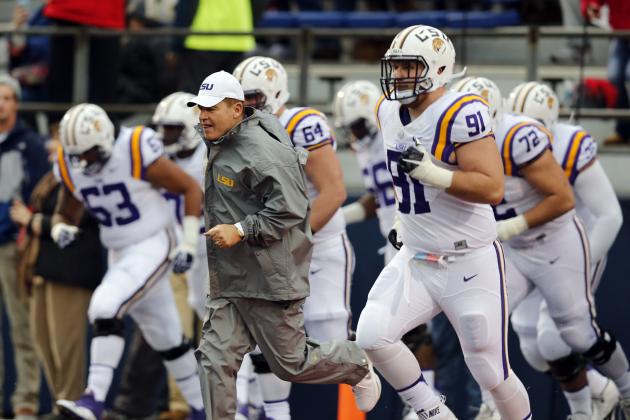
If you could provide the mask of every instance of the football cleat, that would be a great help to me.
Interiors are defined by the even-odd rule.
[[[78,401],[62,400],[58,400],[56,404],[60,412],[68,418],[80,420],[99,420],[101,419],[104,407],[104,402],[96,401],[92,392],[86,392]]]

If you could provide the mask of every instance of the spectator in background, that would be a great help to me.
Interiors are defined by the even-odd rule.
[[[49,169],[46,153],[42,139],[16,117],[20,98],[20,86],[16,80],[7,75],[0,75],[0,293],[10,322],[17,377],[17,385],[11,401],[16,418],[22,420],[32,420],[37,415],[40,384],[40,371],[32,341],[28,319],[28,306],[25,302],[25,295],[18,285],[16,272],[17,256],[17,248],[16,244],[17,228],[9,216],[9,208],[14,200],[28,201],[33,187]],[[0,364],[0,376],[4,376],[3,368]]]
[[[85,387],[87,312],[91,295],[104,273],[104,252],[100,242],[98,222],[85,211],[80,224],[81,234],[74,243],[63,249],[59,248],[50,237],[51,219],[55,209],[60,185],[50,170],[36,185],[30,198],[30,208],[20,201],[15,201],[10,211],[11,219],[27,231],[21,252],[18,276],[21,284],[26,284],[30,292],[30,326],[38,357],[42,364],[52,399],[79,399]],[[47,143],[50,162],[54,161],[60,142],[55,138]]]
[[[11,75],[20,82],[22,93],[22,100],[27,102],[34,101],[43,101],[47,100],[46,84],[45,84],[48,74],[50,56],[49,55],[49,37],[41,35],[28,36],[13,34],[8,37],[9,44],[10,60],[9,66]],[[12,22],[15,29],[24,29],[30,27],[50,26],[50,21],[43,14],[43,6],[36,9],[30,18],[28,10],[18,2],[14,10]]]
[[[630,109],[630,102],[627,85],[630,81],[630,38],[613,38],[611,44],[608,65],[608,76],[611,82],[614,84],[618,91],[616,108],[621,109]],[[602,5],[608,5],[610,26],[615,30],[630,30],[630,2],[627,0],[582,0],[582,13],[589,20],[595,20],[600,18],[600,13]],[[630,144],[630,120],[618,119],[616,123],[615,134],[604,140],[604,144]]]
[[[570,37],[567,42],[567,46],[550,56],[551,62],[558,64],[579,64],[582,59],[582,55],[585,55],[584,60],[591,59],[591,47],[587,37]],[[560,0],[560,4],[562,15],[562,23],[565,28],[574,30],[582,28],[585,22],[580,11],[580,0]]]
[[[166,37],[131,36],[123,38],[122,44],[121,65],[117,88],[117,102],[124,103],[150,103],[157,102],[163,97],[177,89],[174,72],[164,70],[167,64],[166,53],[169,48],[170,40]],[[161,23],[147,16],[144,2],[133,2],[127,10],[127,28],[131,31],[160,27]]]
[[[116,82],[120,60],[120,38],[110,36],[90,37],[89,46],[89,75],[74,75],[74,64],[75,41],[74,36],[53,36],[50,40],[50,50],[49,99],[54,102],[71,102],[73,91],[73,81],[75,77],[89,77],[88,97],[91,102],[104,103],[111,103],[116,101]],[[48,0],[47,4],[44,9],[44,15],[51,19],[54,25],[58,27],[93,27],[109,29],[123,29],[125,25],[125,0]]]
[[[176,38],[172,60],[176,61],[178,85],[178,91],[198,91],[198,81],[204,79],[207,75],[220,70],[224,70],[231,73],[239,62],[243,59],[243,54],[255,48],[255,41],[253,36],[218,35],[189,35],[182,38]],[[194,31],[220,31],[251,32],[253,28],[252,8],[249,0],[216,1],[212,0],[190,0],[178,2],[176,10],[175,26],[187,28]]]

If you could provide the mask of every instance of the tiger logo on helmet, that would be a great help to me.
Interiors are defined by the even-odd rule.
[[[254,107],[260,110],[275,114],[289,100],[288,80],[285,68],[277,61],[269,57],[255,56],[242,61],[233,72],[234,77],[241,83],[245,96],[246,104]]]

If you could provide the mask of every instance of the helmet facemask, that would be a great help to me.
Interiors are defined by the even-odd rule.
[[[68,159],[71,166],[82,171],[84,175],[91,176],[100,172],[109,159],[111,152],[102,147],[97,145],[80,154],[69,154]]]
[[[264,92],[259,89],[255,89],[253,90],[249,90],[244,92],[245,101],[245,105],[256,109],[265,112],[271,113],[271,107],[267,105],[267,97]]]
[[[174,156],[185,150],[182,145],[186,143],[185,133],[186,127],[182,124],[156,124],[156,130],[157,134],[164,146],[165,153],[170,156]]]
[[[425,59],[421,56],[410,56],[400,55],[392,56],[386,55],[381,61],[381,76],[380,80],[383,93],[388,100],[396,100],[404,104],[410,104],[420,95],[433,90],[433,81],[427,76],[429,67]],[[403,77],[399,76],[403,73]]]

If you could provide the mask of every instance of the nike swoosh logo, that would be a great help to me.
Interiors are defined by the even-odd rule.
[[[549,261],[549,264],[553,265],[554,264],[559,260],[559,257],[558,257],[554,259]]]
[[[323,269],[316,269],[318,270],[310,271],[310,275],[313,275],[317,273]]]
[[[466,282],[467,282],[478,276],[478,274],[474,274],[476,275],[473,275],[469,277],[464,276],[463,281]]]

